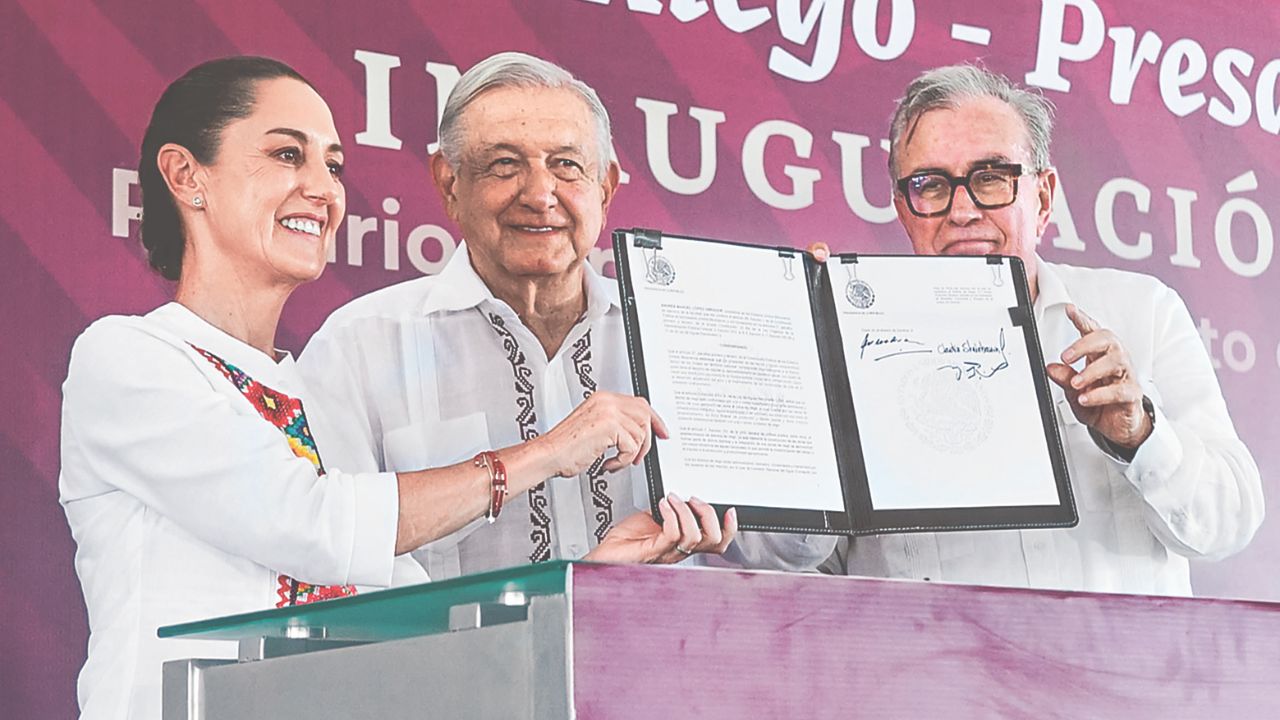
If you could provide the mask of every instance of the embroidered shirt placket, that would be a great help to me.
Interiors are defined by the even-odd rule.
[[[555,541],[557,557],[579,558],[601,540],[613,524],[612,504],[601,458],[577,478],[554,478],[533,488],[529,493],[532,551],[529,557],[535,563],[551,559],[551,543]],[[525,355],[515,333],[501,313],[482,311],[502,346],[512,370],[516,400],[516,420],[522,440],[532,439],[551,427],[540,418],[567,416],[580,401],[584,401],[597,388],[592,373],[589,329],[543,366],[537,390],[533,384],[535,360]],[[586,495],[592,499],[591,532],[594,536],[594,543],[588,537]],[[571,369],[566,368],[564,353],[570,353]],[[537,413],[539,404],[544,413]],[[553,518],[556,530],[551,529]],[[574,381],[571,388],[569,374]]]
[[[511,368],[515,394],[514,418],[520,432],[521,440],[526,442],[539,436],[534,387],[531,380],[533,371],[529,368],[527,358],[504,318],[498,313],[477,308],[485,317],[496,334]],[[551,559],[551,547],[552,535],[548,493],[545,481],[530,489],[528,495],[530,508],[529,519],[531,526],[529,537],[533,546],[528,559],[533,563],[544,562]]]
[[[613,502],[608,493],[608,482],[603,468],[605,456],[600,456],[583,475],[585,486],[590,493],[594,509],[594,535],[597,545],[613,525]],[[587,330],[583,337],[572,344],[572,357],[574,371],[582,390],[582,397],[584,401],[598,389],[593,375],[591,344],[591,331]]]

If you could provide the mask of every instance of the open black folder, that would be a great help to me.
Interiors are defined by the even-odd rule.
[[[653,512],[666,492],[708,501],[720,512],[737,507],[740,529],[854,535],[886,533],[1073,526],[1078,521],[1021,260],[1010,256],[940,257],[847,254],[819,263],[797,250],[668,235],[652,230],[615,230],[613,240],[634,389],[648,400],[670,428],[671,439],[657,441],[645,461]]]

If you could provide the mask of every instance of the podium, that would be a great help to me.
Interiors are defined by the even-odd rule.
[[[553,562],[306,605],[161,628],[160,636],[238,640],[240,660],[179,660],[164,665],[164,720],[285,717],[330,718],[992,718],[1105,718],[1280,717],[1280,605],[1242,601],[1041,591],[917,582],[715,569]]]

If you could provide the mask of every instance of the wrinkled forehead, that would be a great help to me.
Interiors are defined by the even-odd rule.
[[[906,174],[925,169],[939,169],[958,174],[984,163],[999,162],[1029,163],[1031,159],[1029,132],[1024,121],[1014,108],[998,98],[983,97],[958,100],[950,105],[931,109],[919,115],[905,129],[898,149],[897,160],[899,172]]]
[[[532,151],[544,152],[558,149],[575,148],[594,159],[598,156],[599,134],[593,114],[583,98],[569,88],[519,87],[506,86],[489,89],[480,94],[462,110],[460,116],[462,151],[469,154],[496,147],[518,147]]]

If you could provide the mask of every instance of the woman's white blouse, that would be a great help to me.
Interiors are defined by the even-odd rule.
[[[161,662],[185,657],[235,657],[234,643],[157,639],[159,626],[274,607],[277,572],[316,584],[351,584],[382,587],[427,580],[422,568],[409,557],[393,557],[399,504],[394,473],[347,474],[333,470],[320,477],[310,461],[293,453],[283,433],[262,417],[236,386],[192,346],[199,346],[237,367],[261,384],[304,402],[308,396],[289,356],[278,362],[212,326],[176,302],[142,316],[111,316],[95,322],[79,337],[72,351],[62,413],[60,498],[77,545],[75,564],[85,595],[90,627],[88,658],[79,678],[78,694],[83,718],[159,718]]]

